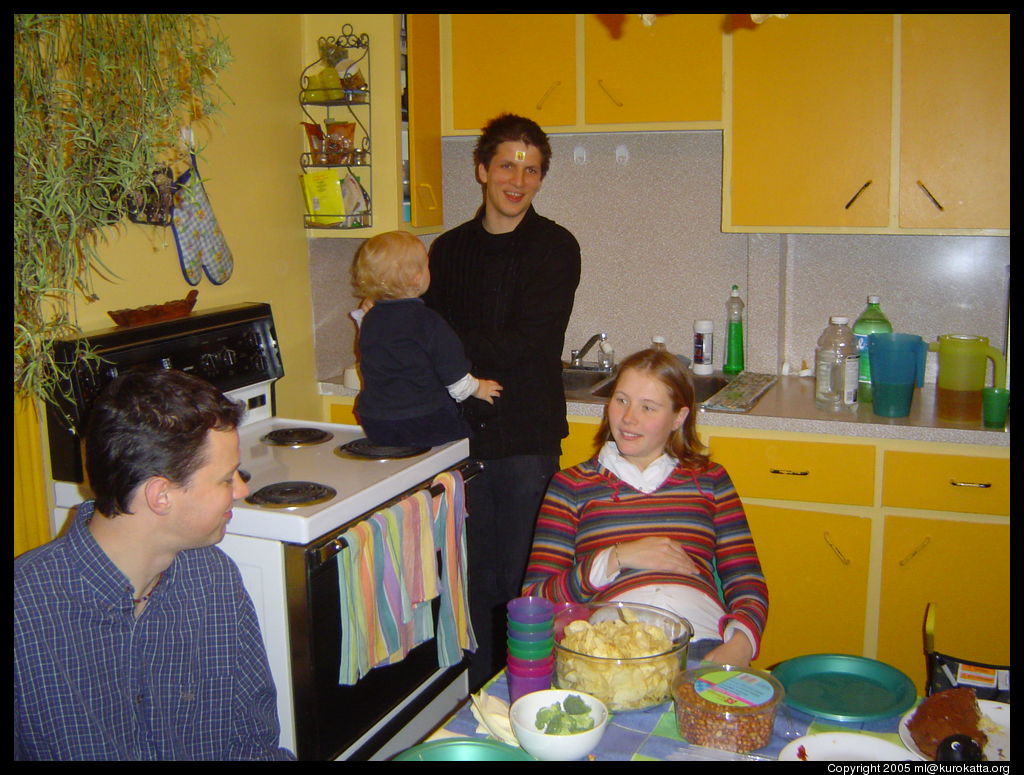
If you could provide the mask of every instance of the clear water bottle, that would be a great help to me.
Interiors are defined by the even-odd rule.
[[[667,351],[666,350],[666,346],[664,336],[656,335],[652,337],[651,349],[663,352]]]
[[[859,354],[855,338],[849,324],[849,318],[844,316],[831,316],[829,325],[819,338],[815,356],[815,402],[818,408],[827,411],[855,410],[857,405],[857,396],[859,373]]]
[[[744,304],[739,294],[738,285],[733,285],[726,304],[727,320],[727,335],[725,364],[722,371],[727,374],[738,374],[744,370],[743,315]]]
[[[853,325],[852,330],[856,339],[860,355],[858,401],[868,403],[872,401],[870,364],[867,346],[867,336],[872,333],[892,333],[893,328],[889,320],[880,308],[880,298],[876,295],[869,295],[867,299],[867,306]]]

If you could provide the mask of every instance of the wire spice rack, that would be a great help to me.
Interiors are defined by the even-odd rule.
[[[366,33],[356,34],[351,24],[344,24],[340,35],[318,38],[319,59],[305,67],[300,75],[299,105],[307,120],[306,128],[311,150],[301,154],[299,160],[307,206],[304,221],[304,227],[314,229],[341,229],[372,227],[371,197],[359,174],[370,180],[371,153],[370,90],[362,72],[369,72],[370,40]],[[338,131],[330,131],[333,124]],[[313,114],[322,115],[321,121]]]

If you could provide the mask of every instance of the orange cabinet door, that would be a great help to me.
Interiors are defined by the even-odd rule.
[[[902,61],[900,183],[900,227],[1010,229],[1010,19],[1008,14],[907,14],[902,16]]]
[[[883,227],[889,224],[889,183],[891,172],[893,18],[887,14],[794,14],[785,19],[772,19],[754,29],[738,29],[733,32],[733,67],[731,180],[727,181],[725,195],[731,198],[731,226],[800,227]]]
[[[746,504],[745,508],[769,592],[769,612],[760,655],[754,665],[765,668],[794,657],[814,653],[845,653],[859,655],[863,653],[869,564],[871,525],[869,518]]]
[[[409,102],[409,128],[411,223],[414,227],[442,226],[443,211],[441,159],[440,54],[439,23],[437,14],[408,14],[407,21],[408,86]]]
[[[923,640],[923,625],[926,607],[929,602],[937,605],[935,649],[950,655],[997,665],[1010,664],[1010,522],[991,524],[896,516],[886,516],[885,523],[878,645],[878,658],[900,669],[913,679],[919,690],[923,690],[926,673]]]
[[[453,128],[478,130],[500,113],[511,112],[530,118],[542,126],[574,125],[576,118],[576,97],[575,14],[451,14]]]
[[[635,123],[720,121],[722,112],[722,14],[659,14],[652,25],[645,26],[637,14],[584,14],[586,123]]]

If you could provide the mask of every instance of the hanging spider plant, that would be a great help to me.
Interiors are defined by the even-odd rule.
[[[230,50],[207,14],[15,14],[14,25],[14,382],[17,393],[52,400],[71,367],[54,361],[51,342],[81,333],[77,324],[76,301],[79,295],[95,300],[92,277],[94,267],[116,277],[100,260],[97,249],[127,214],[137,215],[145,202],[167,196],[157,185],[168,168],[187,166],[188,152],[178,139],[181,128],[218,111],[216,76],[230,64]],[[78,357],[92,357],[84,348]]]

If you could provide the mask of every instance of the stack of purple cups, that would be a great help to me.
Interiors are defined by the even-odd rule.
[[[550,688],[554,670],[554,603],[544,598],[529,596],[514,599],[507,604],[508,618],[508,636],[507,675],[510,705],[525,694]]]

